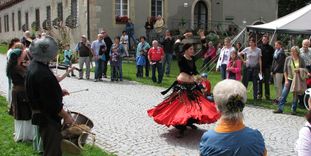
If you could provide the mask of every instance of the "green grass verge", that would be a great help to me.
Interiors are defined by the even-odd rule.
[[[12,117],[8,115],[7,110],[8,109],[6,100],[4,97],[0,96],[0,140],[1,138],[0,145],[0,155],[3,156],[40,156],[34,150],[33,152],[32,144],[31,142],[25,143],[16,143],[13,139],[14,126],[14,122]],[[96,147],[88,148],[80,155],[83,156],[112,156],[112,154],[109,154],[103,151],[99,148],[95,146]],[[72,155],[66,154],[63,155],[67,156],[71,156]]]
[[[0,54],[6,54],[8,46],[4,44],[0,44]]]
[[[140,83],[148,85],[163,87],[167,88],[168,87],[176,80],[176,77],[179,73],[179,69],[176,60],[173,60],[171,66],[171,72],[170,77],[168,77],[164,76],[163,79],[162,84],[153,83],[150,77],[151,77],[151,69],[149,74],[149,78],[143,77],[145,78],[136,78],[136,67],[135,62],[131,61],[124,60],[122,68],[123,68],[123,77],[128,80],[140,82]],[[273,105],[272,101],[265,100],[255,101],[251,99],[253,99],[252,92],[252,83],[249,83],[248,90],[248,99],[247,103],[248,105],[257,106],[264,108],[273,109],[271,110],[277,109],[277,105]],[[221,79],[220,73],[212,71],[213,72],[208,73],[208,78],[211,82],[212,86],[215,86]],[[292,94],[290,93],[287,99],[287,102],[284,108],[284,113],[290,113],[291,111]],[[304,107],[299,108],[298,106],[297,111],[297,115],[302,116],[308,111]],[[272,99],[275,97],[275,90],[273,85],[270,85],[270,95]],[[197,64],[198,69],[201,69],[202,61],[203,60],[198,60],[196,64]],[[108,73],[106,74],[110,75],[110,65],[108,68]],[[207,72],[209,71],[204,71]]]

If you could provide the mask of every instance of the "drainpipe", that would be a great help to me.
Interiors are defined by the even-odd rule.
[[[89,10],[90,10],[89,0],[87,0],[87,36],[90,41],[90,14],[89,16],[90,12]]]

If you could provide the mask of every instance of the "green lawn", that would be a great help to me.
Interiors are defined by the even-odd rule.
[[[0,155],[3,156],[38,156],[40,155],[33,151],[32,144],[31,142],[25,143],[17,143],[13,140],[14,122],[12,117],[8,115],[7,110],[7,103],[5,98],[1,96],[0,97],[0,132],[1,130],[0,137],[0,151],[1,151]],[[103,151],[99,148],[96,146],[84,151],[81,155],[82,156],[112,156],[112,154],[109,154]],[[71,155],[65,154],[63,155],[67,156]]]
[[[158,86],[167,88],[168,87],[176,80],[176,77],[179,73],[178,65],[176,60],[173,61],[171,67],[171,73],[170,77],[168,77],[164,76],[162,83],[162,84],[153,83],[151,79],[151,78],[136,78],[136,67],[135,62],[125,60],[123,64],[123,77],[128,80],[140,82],[140,83],[148,85]],[[257,106],[270,109],[277,109],[277,106],[275,105],[270,101],[265,100],[257,101],[251,100],[253,99],[252,94],[252,84],[250,81],[248,88],[248,99],[249,99],[247,103],[248,105]],[[213,86],[218,82],[221,80],[219,72],[215,72],[213,71],[209,73],[208,74],[208,78],[211,82],[212,86]],[[290,113],[291,111],[290,107],[291,109],[292,94],[289,94],[288,98],[287,99],[287,103],[285,106],[284,112],[286,113]],[[302,109],[298,107],[297,112],[298,116],[303,116],[307,111],[303,107]],[[270,84],[270,92],[272,100],[275,96],[275,93],[274,86]],[[202,60],[198,60],[196,64],[197,64],[198,70],[202,69],[200,68],[202,64]],[[110,73],[110,69],[108,69],[108,76]],[[149,75],[151,77],[151,69]],[[207,72],[209,71],[204,71]]]
[[[6,54],[8,46],[3,44],[0,44],[0,54]]]

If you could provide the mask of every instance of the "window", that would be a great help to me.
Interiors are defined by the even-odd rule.
[[[51,19],[51,8],[52,7],[48,6],[46,8],[46,19],[50,21]]]
[[[115,0],[115,17],[116,23],[122,24],[127,23],[129,14],[128,11],[129,11],[128,6],[128,1],[130,0]]]
[[[15,31],[15,20],[14,17],[15,19],[15,14],[13,12],[12,14],[12,31]]]
[[[77,6],[78,8],[77,0],[71,0],[71,19],[69,23],[68,24],[73,27],[76,27],[77,25],[78,10]],[[67,25],[67,20],[66,23]]]
[[[115,0],[115,15],[118,16],[122,17],[123,16],[128,16],[128,0]]]
[[[160,15],[163,16],[163,0],[152,0],[151,11],[151,16],[156,16]]]
[[[22,27],[21,20],[21,11],[19,9],[18,14],[18,30],[21,30],[21,25]]]
[[[25,25],[27,27],[25,27],[27,31],[29,28],[29,19],[28,12],[25,12]]]
[[[35,10],[35,14],[36,28],[34,29],[39,30],[40,26],[40,12],[39,8]]]
[[[10,16],[6,15],[4,17],[4,28],[5,32],[9,32],[9,17]]]
[[[57,6],[57,16],[62,22],[63,20],[63,7],[62,3],[58,3]]]
[[[1,34],[2,32],[2,21],[1,20],[2,20],[0,16],[0,32]]]

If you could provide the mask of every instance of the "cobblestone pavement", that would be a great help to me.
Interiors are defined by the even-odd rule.
[[[214,126],[214,124],[208,125],[199,125],[199,130],[191,130],[187,131],[184,138],[180,139],[175,138],[177,132],[174,128],[170,128],[156,124],[152,119],[148,117],[146,110],[159,103],[163,97],[160,93],[163,88],[149,86],[127,81],[114,83],[108,81],[100,82],[95,82],[84,80],[78,80],[74,78],[66,78],[61,84],[62,87],[72,91],[89,88],[89,92],[82,92],[73,94],[64,98],[64,103],[69,110],[80,112],[92,119],[95,124],[93,130],[96,134],[96,141],[97,145],[110,152],[114,152],[118,155],[143,155],[170,156],[199,155],[198,147],[199,141],[203,133]],[[270,110],[254,107],[246,107],[245,112],[245,121],[246,125],[260,130],[264,136],[268,155],[279,156],[295,155],[294,148],[295,142],[298,137],[298,132],[304,123],[304,118],[290,115],[276,115]],[[0,92],[7,92],[7,80],[5,74],[5,60],[4,56],[0,56],[0,83]]]

